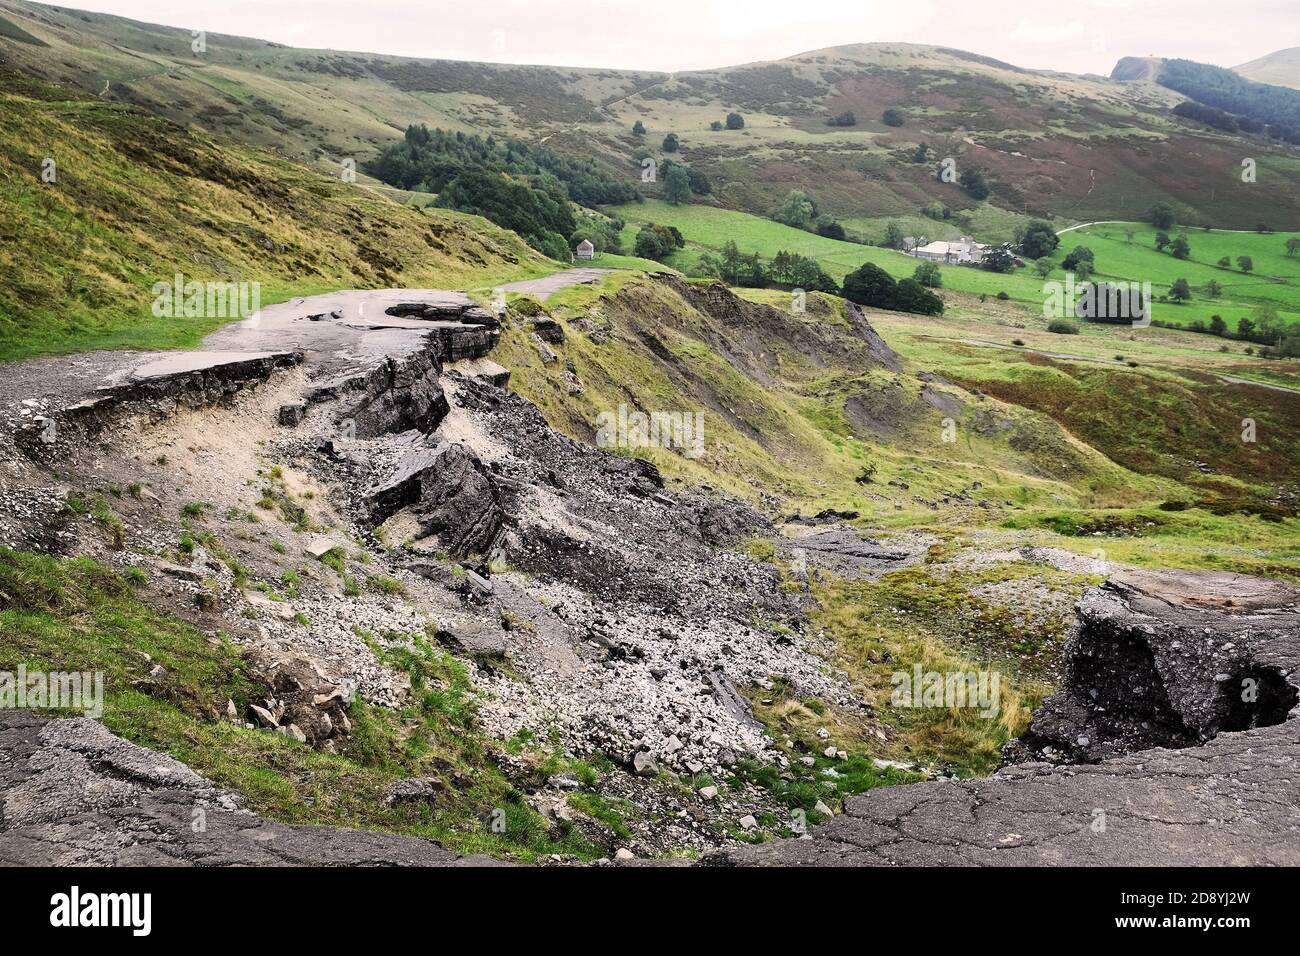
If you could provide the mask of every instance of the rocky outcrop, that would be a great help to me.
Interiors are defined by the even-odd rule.
[[[348,712],[356,689],[354,683],[328,678],[317,663],[302,654],[286,654],[253,648],[248,652],[247,663],[249,674],[269,689],[268,696],[250,705],[247,719],[258,726],[279,732],[319,749],[334,751],[335,742],[346,738],[353,732]]]
[[[334,412],[336,420],[353,422],[353,436],[363,438],[412,429],[424,432],[432,431],[447,413],[449,406],[437,378],[441,368],[437,353],[426,350],[409,354],[400,358],[386,358],[367,367],[356,368],[334,375],[312,387],[305,396],[309,403],[340,400]]]
[[[372,520],[381,523],[404,508],[410,508],[418,523],[421,536],[435,535],[448,551],[458,556],[486,553],[501,527],[502,515],[496,484],[476,456],[463,445],[433,440],[436,444],[419,446],[401,460],[396,471],[367,494]]]
[[[1295,824],[1295,782],[1300,771],[1296,700],[1300,654],[1300,592],[1287,585],[1235,575],[1143,571],[1124,575],[1088,592],[1078,606],[1079,626],[1068,647],[1069,672],[1064,689],[1041,708],[1023,744],[1022,757],[1036,749],[1100,762],[1064,766],[1041,762],[1010,765],[990,778],[879,788],[846,800],[843,814],[813,829],[806,837],[714,853],[702,862],[729,865],[1300,865],[1300,833]]]
[[[353,830],[272,823],[248,811],[239,798],[217,787],[175,759],[131,744],[90,719],[55,719],[25,711],[0,712],[0,864],[38,866],[197,866],[488,865],[494,861],[479,857],[463,857],[426,840]]]
[[[1094,762],[1119,754],[1155,747],[1187,747],[1209,740],[1222,733],[1280,724],[1296,706],[1300,684],[1300,588],[1235,574],[1197,574],[1174,572],[1126,572],[1085,595],[1078,608],[1078,625],[1067,648],[1066,684],[1036,714],[1028,732],[1008,754],[1015,759],[1045,759],[1069,763]]]

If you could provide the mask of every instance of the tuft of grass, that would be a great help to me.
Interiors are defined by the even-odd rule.
[[[374,575],[366,577],[366,586],[370,589],[386,595],[401,595],[407,593],[404,585],[399,581],[393,578],[381,575]]]

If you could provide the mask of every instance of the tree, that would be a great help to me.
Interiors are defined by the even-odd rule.
[[[1294,257],[1300,249],[1300,238],[1291,238],[1286,241],[1286,255],[1289,257]]]
[[[868,262],[846,276],[843,283],[843,293],[844,297],[860,305],[882,308],[889,308],[894,300],[896,288],[895,280],[879,266]]]
[[[727,114],[725,123],[728,130],[738,130],[744,128],[745,122],[742,115],[736,112],[731,112]]]
[[[837,293],[839,288],[835,282],[814,259],[782,250],[773,258],[767,270],[767,278],[771,283],[804,290]]]
[[[1041,278],[1046,279],[1051,273],[1054,267],[1052,260],[1048,256],[1037,260],[1034,264],[1034,270]]]
[[[981,262],[981,266],[986,270],[999,273],[1010,273],[1015,267],[1015,257],[1009,242],[993,248],[986,253]]]
[[[1250,273],[1253,269],[1253,261],[1250,256],[1240,256],[1235,260],[1242,273]]]
[[[724,246],[721,259],[707,254],[701,258],[701,265],[719,276],[725,283],[746,287],[760,287],[766,284],[767,277],[758,254],[742,255],[733,239]]]
[[[1086,262],[1090,267],[1094,265],[1094,255],[1093,250],[1085,246],[1077,246],[1062,260],[1062,268],[1068,271],[1074,271],[1080,263]]]
[[[1218,336],[1223,336],[1227,330],[1227,326],[1222,317],[1216,314],[1211,317],[1210,328],[1211,334]]]
[[[983,170],[976,168],[966,168],[959,177],[959,183],[971,198],[978,200],[982,200],[988,197],[990,190]]]
[[[644,136],[646,132],[646,129],[642,121],[638,119],[633,125],[632,129],[632,133],[637,136]]]
[[[666,172],[664,178],[664,195],[666,200],[675,205],[689,202],[692,194],[690,179],[685,167],[679,164],[673,164]]]
[[[1037,259],[1050,254],[1057,248],[1060,240],[1048,222],[1036,219],[1030,221],[1023,229],[1018,232],[1018,243],[1020,252],[1028,258]]]
[[[935,200],[928,204],[922,211],[929,218],[939,221],[943,221],[949,218],[949,210],[942,202]]]
[[[1222,294],[1223,288],[1216,280],[1210,280],[1204,287],[1205,294],[1209,297],[1216,298]]]
[[[884,237],[881,244],[884,247],[898,250],[903,248],[905,236],[900,226],[895,221],[889,221],[886,226]]]
[[[724,129],[723,121],[715,120],[710,122],[710,129],[713,131],[720,131]]]
[[[1169,290],[1169,297],[1175,301],[1181,303],[1190,299],[1192,295],[1191,289],[1188,281],[1184,278],[1179,278],[1174,281]]]
[[[929,161],[930,153],[930,147],[925,143],[919,143],[912,154],[912,162],[917,163],[925,163]]]
[[[475,169],[460,174],[447,184],[438,197],[438,205],[482,216],[499,225],[516,232],[535,248],[554,258],[557,252],[568,259],[568,238],[576,228],[568,196],[563,185],[556,179],[539,177],[535,182],[524,179],[508,179],[499,173]]]
[[[1231,261],[1229,256],[1223,256],[1216,263],[1219,268],[1227,269],[1231,269]]]
[[[1157,250],[1162,252],[1170,243],[1170,237],[1165,231],[1158,231],[1155,237],[1154,243]]]
[[[942,287],[942,276],[938,264],[931,262],[921,262],[916,268],[913,275],[914,279],[923,286],[930,289]]]
[[[808,230],[815,222],[818,215],[817,203],[804,192],[797,190],[792,190],[783,202],[771,215],[774,220],[793,227]]]
[[[894,108],[885,109],[882,115],[882,121],[885,125],[893,127],[902,127],[905,123],[905,117],[901,110]]]
[[[676,133],[670,132],[665,137],[662,142],[662,148],[664,152],[671,153],[677,152],[679,148],[679,140]]]
[[[855,113],[851,111],[846,110],[831,117],[826,120],[826,124],[830,126],[840,127],[855,126],[857,121]]]
[[[1170,251],[1174,258],[1186,260],[1190,257],[1190,246],[1185,236],[1181,235],[1175,238],[1170,246]]]
[[[924,287],[916,278],[904,278],[897,283],[892,303],[889,307],[896,311],[927,315],[941,315],[944,310],[944,304],[941,298]]]
[[[1076,278],[1080,282],[1085,281],[1089,278],[1094,268],[1092,261],[1088,259],[1081,259],[1075,265],[1073,270]]]
[[[1161,202],[1151,207],[1148,213],[1148,219],[1158,230],[1170,230],[1176,222],[1174,210],[1167,203]]]

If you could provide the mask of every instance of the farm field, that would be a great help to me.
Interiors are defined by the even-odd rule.
[[[1066,279],[1058,264],[1075,246],[1086,246],[1094,251],[1097,278],[1110,281],[1150,282],[1157,297],[1154,318],[1182,325],[1219,315],[1232,327],[1259,308],[1274,308],[1282,319],[1300,323],[1300,256],[1286,256],[1286,242],[1300,233],[1244,233],[1188,229],[1191,258],[1183,261],[1153,247],[1157,229],[1142,223],[1106,223],[1066,232],[1052,258],[1059,266],[1047,278],[1053,282]],[[700,205],[676,206],[657,200],[615,208],[629,224],[623,235],[629,248],[641,223],[654,222],[673,226],[681,231],[688,244],[667,262],[687,274],[697,271],[700,253],[719,250],[729,241],[735,241],[742,252],[770,258],[782,250],[816,258],[837,281],[865,262],[873,262],[898,279],[912,274],[918,262],[914,258],[892,250],[826,238],[746,213]],[[1004,275],[969,267],[943,266],[943,289],[985,296],[1003,294],[1035,315],[1042,316],[1043,280],[1028,265]],[[1194,294],[1183,304],[1157,301],[1177,278],[1187,278]],[[1234,265],[1237,256],[1250,256],[1255,266],[1251,274],[1244,274]],[[1223,290],[1216,298],[1204,290],[1211,279],[1219,283]],[[1233,262],[1232,268],[1220,268],[1215,264],[1225,255]],[[856,221],[857,228],[876,221]]]

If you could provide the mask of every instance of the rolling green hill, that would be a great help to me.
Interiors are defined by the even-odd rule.
[[[42,353],[129,347],[176,347],[193,345],[222,320],[154,317],[152,285],[180,273],[195,281],[260,282],[262,304],[338,287],[433,286],[487,286],[498,281],[547,273],[559,267],[535,253],[513,234],[477,218],[443,210],[407,208],[374,191],[317,174],[262,150],[223,144],[185,132],[138,108],[95,98],[0,69],[0,242],[0,362]],[[48,159],[54,181],[41,178]]]
[[[0,14],[14,29],[0,32],[0,57],[37,77],[74,84],[106,100],[140,104],[188,128],[280,150],[336,171],[341,160],[367,160],[412,124],[531,138],[636,181],[638,147],[660,156],[666,132],[680,136],[680,158],[709,176],[718,203],[764,215],[793,187],[813,191],[826,213],[842,220],[910,216],[935,199],[959,212],[997,209],[1077,221],[1135,217],[1157,199],[1175,204],[1183,221],[1249,229],[1262,220],[1282,229],[1300,222],[1300,199],[1289,186],[1300,172],[1296,152],[1216,131],[1170,114],[1180,95],[1152,84],[1028,70],[960,50],[898,43],[848,45],[724,69],[671,74],[468,63],[310,50],[209,33],[202,53],[193,52],[191,31],[14,0],[0,0]],[[973,201],[956,184],[938,182],[936,162],[943,157],[986,169],[994,191],[986,204]],[[1262,169],[1258,184],[1232,184],[1245,142]],[[741,130],[711,129],[730,110],[746,118]],[[884,125],[881,114],[890,107],[903,113],[902,127]],[[853,126],[828,126],[827,119],[849,111],[857,118]],[[912,162],[917,145],[929,146],[931,160]],[[45,47],[4,36],[18,30]],[[638,119],[648,130],[643,138],[630,133]]]
[[[1239,318],[1250,316],[1257,308],[1272,306],[1288,321],[1300,323],[1300,255],[1286,256],[1286,240],[1300,237],[1300,233],[1237,233],[1197,230],[1187,232],[1192,257],[1183,261],[1154,249],[1155,229],[1143,223],[1103,223],[1064,233],[1052,260],[1058,264],[1075,245],[1094,249],[1097,280],[1151,282],[1153,295],[1165,294],[1176,278],[1186,278],[1193,289],[1193,298],[1184,304],[1156,303],[1155,318],[1181,325],[1219,315],[1234,329]],[[617,207],[616,212],[630,223],[624,233],[628,246],[640,223],[653,222],[678,227],[688,244],[668,259],[668,264],[689,274],[698,270],[701,251],[718,251],[729,241],[734,241],[743,253],[757,253],[768,260],[782,250],[816,258],[837,281],[867,261],[876,264],[898,279],[913,275],[919,260],[889,249],[830,239],[744,213],[699,205],[674,205],[654,199],[643,203]],[[1042,316],[1044,281],[1028,265],[1005,275],[970,267],[943,266],[943,289],[983,296],[1006,295],[1030,315]],[[1242,255],[1252,257],[1254,269],[1248,276],[1235,267],[1223,269],[1215,264],[1226,255],[1234,262]],[[1205,285],[1212,280],[1223,287],[1218,297],[1205,293]],[[1057,268],[1047,279],[1062,282],[1065,274]]]

